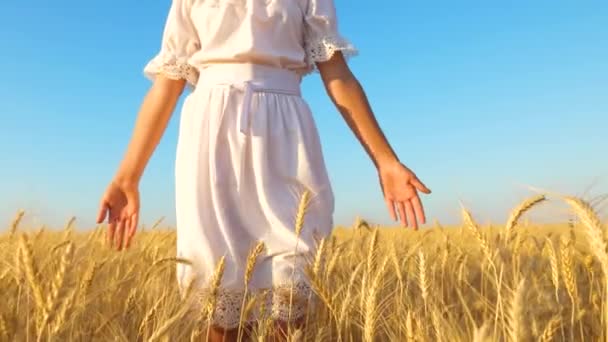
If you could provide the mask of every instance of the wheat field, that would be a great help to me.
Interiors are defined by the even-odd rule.
[[[462,208],[462,227],[444,228],[439,225],[416,232],[371,226],[361,219],[353,227],[337,228],[332,236],[321,241],[307,271],[320,304],[307,314],[308,329],[302,330],[290,329],[288,341],[604,341],[608,336],[608,261],[605,226],[588,202],[575,197],[557,198],[569,206],[578,219],[559,226],[543,226],[520,222],[525,213],[549,198],[540,194],[525,201],[515,208],[505,224],[481,227],[466,209]],[[189,262],[175,258],[175,231],[158,225],[139,231],[130,250],[117,252],[106,247],[103,225],[91,230],[75,229],[73,219],[61,230],[21,227],[20,222],[25,213],[21,211],[0,237],[0,341],[203,341],[205,337],[205,319],[214,307],[209,305],[194,319],[186,319],[188,312],[175,282],[175,263]],[[267,341],[273,330],[270,320],[262,318],[254,324],[251,334],[255,341]],[[296,218],[305,220],[305,209]]]

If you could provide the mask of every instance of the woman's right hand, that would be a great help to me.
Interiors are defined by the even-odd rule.
[[[107,219],[108,224],[107,239],[112,248],[116,242],[116,248],[120,251],[123,247],[128,248],[137,229],[140,204],[138,186],[135,184],[129,184],[116,181],[111,181],[102,198],[97,219],[98,225]]]

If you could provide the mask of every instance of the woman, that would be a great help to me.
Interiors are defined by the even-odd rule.
[[[207,289],[217,263],[224,256],[225,267],[213,322],[215,338],[234,336],[244,289],[244,274],[248,253],[259,240],[266,245],[247,287],[249,293],[271,289],[271,313],[277,322],[285,324],[288,317],[297,324],[301,321],[304,308],[297,299],[286,304],[283,289],[292,288],[296,297],[307,297],[310,290],[302,268],[304,256],[313,252],[317,238],[330,235],[333,225],[334,197],[328,177],[314,120],[307,104],[300,95],[300,78],[314,71],[319,72],[329,95],[377,168],[381,186],[391,218],[416,229],[426,218],[417,192],[431,193],[413,172],[401,163],[386,140],[374,117],[363,90],[346,63],[347,57],[357,54],[355,48],[339,34],[333,0],[173,0],[165,25],[160,52],[145,66],[144,73],[154,82],[143,101],[125,157],[102,198],[98,222],[108,221],[108,239],[117,249],[128,248],[136,231],[140,206],[138,185],[146,165],[162,135],[185,85],[194,90],[187,97],[182,108],[176,157],[177,256],[193,261],[191,266],[180,265],[176,271],[181,290],[193,280],[202,294]],[[295,211],[305,190],[311,195],[303,226],[296,232],[294,228]]]

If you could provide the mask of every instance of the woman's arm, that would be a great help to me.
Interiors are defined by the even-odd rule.
[[[148,92],[144,98],[136,120],[134,129],[123,159],[114,177],[107,188],[101,200],[97,222],[102,223],[107,218],[109,224],[107,238],[111,246],[116,242],[117,249],[121,250],[123,246],[128,247],[137,227],[140,206],[138,186],[146,165],[158,144],[166,128],[172,113],[185,86],[185,81],[169,79],[159,74]]]
[[[144,98],[137,118],[130,142],[115,177],[115,181],[122,183],[134,184],[138,184],[142,176],[145,167],[158,144],[165,130],[181,94],[185,86],[185,80],[173,80],[165,77],[160,73]]]
[[[403,225],[408,225],[408,220],[415,230],[419,227],[417,221],[424,223],[426,220],[422,206],[416,190],[426,193],[430,193],[429,189],[418,179],[414,173],[402,164],[387,140],[374,116],[373,112],[362,87],[348,66],[341,52],[336,52],[329,61],[316,63],[328,94],[350,128],[356,136],[378,170],[386,203],[392,218],[396,221],[395,205],[399,213]]]
[[[339,52],[334,54],[330,60],[326,62],[317,63],[317,67],[328,94],[348,125],[360,142],[375,166],[379,168],[384,164],[398,161],[398,157],[392,149],[377,122],[371,108],[366,95],[360,83],[352,73],[345,61],[342,53]]]

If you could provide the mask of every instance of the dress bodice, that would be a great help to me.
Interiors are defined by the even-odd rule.
[[[315,70],[315,62],[328,60],[339,49],[347,58],[357,53],[355,47],[339,34],[335,5],[332,0],[173,0],[165,23],[160,50],[145,67],[145,75],[152,79],[159,71],[173,78],[185,78],[192,87],[196,85],[200,69],[211,63],[259,63],[292,70],[303,75]]]

